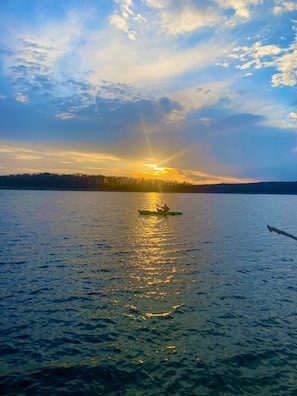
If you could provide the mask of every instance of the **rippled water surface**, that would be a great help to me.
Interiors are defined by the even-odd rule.
[[[4,395],[291,395],[297,395],[297,241],[268,231],[267,224],[297,235],[296,196],[128,193],[29,191],[0,191],[0,393]],[[172,210],[183,211],[183,216],[163,218],[138,215],[137,209],[151,209],[165,201]]]

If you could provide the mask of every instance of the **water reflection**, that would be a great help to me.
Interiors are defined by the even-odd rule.
[[[148,210],[156,210],[156,205],[159,205],[164,206],[164,205],[166,202],[165,197],[166,199],[166,196],[158,193],[150,192],[152,193],[146,193],[144,197],[143,204],[143,208],[141,209]]]
[[[0,386],[3,394],[46,394],[49,388],[69,394],[79,388],[89,394],[258,394],[294,394],[294,368],[296,360],[296,249],[291,242],[277,237],[272,241],[262,217],[270,203],[274,224],[293,224],[294,216],[286,216],[280,204],[286,197],[226,197],[167,195],[165,201],[171,208],[179,208],[178,199],[184,199],[183,206],[191,213],[180,217],[162,218],[138,216],[137,209],[154,207],[155,203],[165,203],[157,194],[66,193],[46,192],[3,192],[6,204],[2,205],[1,285],[2,289],[2,380]],[[241,212],[230,209],[234,207],[251,209]],[[293,214],[295,201],[289,197]]]
[[[175,245],[174,240],[174,222],[167,218],[150,216],[144,217],[140,216],[137,223],[133,229],[131,237],[132,253],[129,264],[128,287],[133,294],[126,306],[130,309],[129,316],[136,319],[161,318],[170,317],[174,310],[182,305],[180,285],[177,274],[177,264],[179,257],[178,250]],[[151,209],[158,201],[158,194],[150,194],[148,203]],[[178,272],[183,271],[181,265]]]

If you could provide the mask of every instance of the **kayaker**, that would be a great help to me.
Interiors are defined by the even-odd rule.
[[[168,212],[169,210],[169,208],[165,202],[164,206],[159,206],[161,205],[156,204],[158,212],[159,211]]]

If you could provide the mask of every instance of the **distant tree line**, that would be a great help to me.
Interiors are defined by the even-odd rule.
[[[187,192],[204,193],[222,193],[245,194],[284,194],[293,195],[297,194],[297,182],[259,182],[255,183],[222,184],[206,185],[190,185]]]
[[[72,174],[63,175],[48,173],[39,173],[35,174],[20,174],[4,176],[0,176],[0,189],[14,189],[65,190],[100,191],[152,192],[185,192],[185,187],[191,185],[187,183],[179,183],[175,181],[149,180],[141,178],[123,177],[96,175]]]
[[[245,194],[297,194],[297,182],[266,182],[238,184],[224,184],[202,185],[196,185],[184,182],[156,180],[139,178],[81,174],[63,175],[48,173],[38,173],[34,174],[20,174],[4,176],[0,176],[0,189],[28,189],[51,190],[71,190],[94,191],[114,191],[137,192],[171,192],[194,193],[222,193]]]

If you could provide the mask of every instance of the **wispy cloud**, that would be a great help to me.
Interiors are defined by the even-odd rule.
[[[288,117],[293,119],[297,119],[297,113],[295,112],[290,112],[288,116]]]
[[[295,11],[297,10],[297,6],[296,2],[291,1],[285,2],[287,1],[277,0],[275,1],[276,5],[273,10],[275,14],[280,14],[284,12],[290,12]]]
[[[28,96],[18,92],[19,93],[17,93],[14,95],[17,102],[26,103],[28,102]]]
[[[240,70],[255,69],[260,69],[271,68],[275,70],[271,75],[271,83],[273,87],[284,86],[295,86],[297,83],[297,68],[296,64],[297,54],[297,35],[295,32],[295,39],[288,46],[284,46],[284,43],[280,44],[265,44],[261,41],[257,41],[253,44],[249,46],[243,46],[234,48],[229,55],[229,58],[233,59],[238,62],[235,67]],[[293,25],[293,31],[297,31],[297,30]]]

